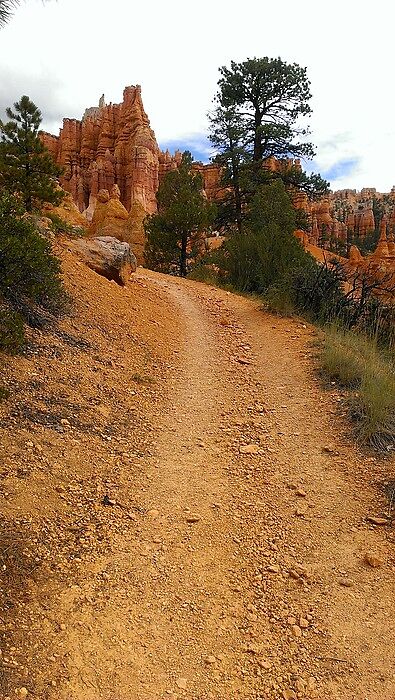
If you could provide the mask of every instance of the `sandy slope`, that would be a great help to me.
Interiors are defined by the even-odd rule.
[[[140,271],[124,291],[65,257],[65,268],[78,303],[74,318],[62,321],[61,332],[36,336],[26,357],[12,360],[6,369],[14,393],[1,407],[2,481],[2,603],[4,667],[1,697],[27,697],[57,700],[150,700],[170,698],[228,700],[235,698],[331,698],[341,700],[395,699],[394,598],[394,539],[391,527],[368,524],[366,515],[383,515],[389,506],[378,485],[390,480],[394,465],[358,454],[344,433],[346,425],[338,416],[339,395],[324,393],[315,374],[311,350],[312,331],[301,324],[263,314],[254,302],[194,283]],[[384,562],[375,569],[363,562],[368,551]]]

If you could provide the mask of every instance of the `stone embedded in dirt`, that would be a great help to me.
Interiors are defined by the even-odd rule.
[[[329,454],[334,455],[338,454],[336,450],[333,447],[329,446],[324,446],[323,448],[322,446],[322,451],[325,453]]]
[[[299,488],[298,490],[297,488],[296,494],[301,497],[306,497],[307,494],[306,493],[303,489]]]
[[[247,652],[252,654],[257,655],[261,654],[263,650],[263,646],[262,645],[254,644],[248,644],[246,648],[246,650]]]
[[[307,629],[309,626],[309,621],[305,618],[301,617],[299,621],[299,626],[303,629]]]
[[[267,571],[271,573],[279,573],[280,571],[280,567],[277,565],[271,565],[267,567]]]
[[[255,444],[249,444],[247,445],[243,445],[239,447],[239,452],[242,454],[256,454],[260,451],[260,446]]]
[[[382,558],[378,557],[375,553],[371,552],[367,552],[364,556],[364,560],[370,567],[374,568],[378,568],[382,566],[383,566],[384,562]]]
[[[291,629],[293,637],[297,637],[297,638],[302,636],[302,632],[301,628],[297,625],[292,625]]]
[[[28,691],[26,687],[21,687],[15,691],[18,698],[23,699],[27,698],[28,694]]]
[[[297,695],[293,690],[287,689],[285,690],[283,690],[282,695],[284,700],[297,700]]]
[[[216,663],[216,657],[214,655],[210,655],[205,658],[205,663],[211,665]]]
[[[102,504],[108,506],[114,506],[116,505],[116,501],[112,499],[106,494],[105,494],[102,501]]]
[[[351,587],[354,585],[352,580],[351,580],[347,578],[343,578],[339,580],[339,584],[344,587]]]
[[[147,511],[147,515],[150,517],[154,518],[154,519],[158,517],[159,515],[159,511],[156,509],[151,509]]]
[[[193,524],[199,522],[201,519],[201,517],[197,515],[191,515],[186,518],[186,522],[190,524]]]
[[[251,365],[251,361],[246,358],[242,357],[239,357],[235,358],[237,362],[243,365]]]
[[[367,516],[366,519],[369,522],[376,525],[384,525],[388,524],[388,519],[379,517],[371,516]]]
[[[186,690],[187,688],[187,679],[181,677],[176,680],[176,685],[181,689]]]

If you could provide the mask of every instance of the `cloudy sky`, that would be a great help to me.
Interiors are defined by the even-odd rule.
[[[80,118],[85,108],[96,104],[103,92],[107,102],[121,102],[124,85],[141,84],[144,104],[160,146],[172,149],[188,147],[198,159],[209,160],[210,150],[205,136],[207,129],[206,115],[215,93],[219,66],[257,56],[277,57],[306,66],[311,83],[313,116],[310,120],[311,138],[317,149],[315,161],[305,166],[330,180],[332,188],[374,186],[380,191],[388,191],[395,183],[394,59],[393,55],[395,10],[393,0],[377,0],[371,4],[355,0],[331,0],[330,4],[315,0],[152,0],[135,2],[131,0],[51,0],[45,4],[38,0],[25,0],[8,25],[0,31],[0,112],[23,94],[28,94],[43,112],[45,130],[57,133],[63,117]]]

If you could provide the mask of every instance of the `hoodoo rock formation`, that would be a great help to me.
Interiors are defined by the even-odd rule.
[[[183,155],[178,150],[174,155],[160,151],[141,99],[141,89],[139,85],[125,87],[122,103],[106,105],[104,95],[100,98],[99,106],[86,109],[82,119],[64,119],[62,128],[58,137],[44,132],[40,136],[57,163],[64,169],[59,183],[69,193],[85,221],[91,222],[91,235],[111,235],[129,243],[139,262],[143,261],[145,238],[143,223],[145,216],[156,211],[156,194],[161,180],[166,173],[179,167]],[[379,229],[381,220],[385,220],[387,233],[392,236],[395,232],[395,187],[387,194],[378,193],[374,188],[364,188],[359,192],[349,189],[330,193],[318,202],[309,201],[307,195],[295,189],[289,192],[294,206],[306,212],[310,225],[308,236],[311,245],[329,249],[337,240],[345,247],[356,239],[362,240]],[[202,175],[205,192],[209,200],[218,200],[223,194],[220,169],[217,165],[196,163],[194,167]],[[264,165],[269,171],[278,172],[288,168],[300,168],[300,161],[267,159]],[[74,211],[69,214],[78,219]]]
[[[363,240],[374,232],[378,232],[382,221],[386,221],[388,233],[395,234],[395,187],[388,193],[377,192],[375,188],[364,188],[359,192],[349,189],[341,190],[330,193],[328,197],[312,205],[312,212],[311,241],[315,244],[327,245],[334,241],[339,240],[345,243],[357,239]]]
[[[158,188],[159,166],[159,148],[142,103],[140,86],[125,87],[122,103],[106,105],[102,96],[98,107],[87,109],[82,119],[64,119],[62,128],[58,137],[42,132],[42,140],[64,171],[60,181],[63,188],[71,194],[82,213],[102,189],[111,190],[115,183],[119,187],[121,203],[129,210],[133,202],[140,202],[146,212],[150,213],[156,211],[156,193]]]

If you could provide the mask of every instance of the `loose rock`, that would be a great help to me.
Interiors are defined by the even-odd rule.
[[[364,560],[366,564],[373,568],[377,568],[381,567],[384,563],[382,559],[372,552],[367,552],[364,556]]]

